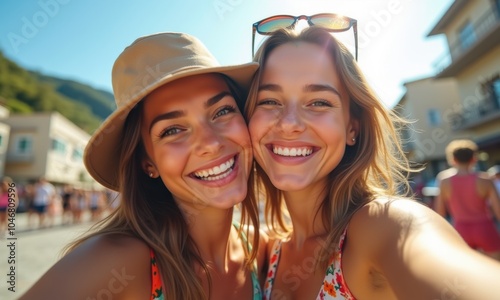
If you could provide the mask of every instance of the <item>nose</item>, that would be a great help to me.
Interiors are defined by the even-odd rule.
[[[195,137],[195,150],[197,155],[202,156],[210,155],[218,153],[221,149],[223,147],[222,138],[211,126],[205,126],[198,129],[198,132]]]
[[[296,106],[288,105],[283,110],[277,121],[276,125],[279,130],[284,133],[289,134],[294,133],[298,133],[304,131],[305,125],[300,115],[299,110]]]

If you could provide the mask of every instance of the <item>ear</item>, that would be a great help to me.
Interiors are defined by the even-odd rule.
[[[147,175],[148,177],[152,178],[156,178],[160,175],[159,174],[156,167],[152,161],[148,158],[144,158],[141,164],[143,170]]]
[[[360,124],[358,119],[354,118],[351,116],[349,124],[347,129],[347,133],[346,138],[347,136],[346,144],[350,146],[354,146],[358,141],[359,130]]]

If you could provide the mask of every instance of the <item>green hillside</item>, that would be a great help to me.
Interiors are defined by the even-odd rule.
[[[113,110],[115,106],[113,97],[111,93],[104,91],[95,89],[89,86],[74,81],[52,77],[24,69],[5,57],[0,51],[0,100],[2,97],[3,104],[13,113],[25,113],[45,111],[57,111],[77,125],[89,133],[92,133],[99,125]]]

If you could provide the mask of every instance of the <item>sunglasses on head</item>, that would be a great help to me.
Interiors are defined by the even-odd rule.
[[[323,13],[310,16],[300,15],[302,16],[280,15],[272,16],[259,21],[253,24],[252,33],[252,58],[254,55],[255,32],[257,32],[262,35],[270,35],[277,30],[286,28],[289,29],[293,29],[299,20],[307,20],[309,26],[317,26],[325,29],[330,32],[341,32],[349,30],[352,26],[355,39],[355,57],[357,61],[358,48],[357,27],[357,20],[345,16],[328,13]]]

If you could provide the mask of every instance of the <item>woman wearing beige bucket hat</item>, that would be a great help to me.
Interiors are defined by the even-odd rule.
[[[250,194],[253,188],[247,185],[252,163],[252,148],[245,121],[241,113],[245,98],[240,91],[245,91],[258,67],[257,63],[221,67],[200,41],[190,35],[179,33],[161,33],[140,38],[124,50],[114,64],[112,76],[117,109],[92,136],[85,150],[84,161],[89,172],[99,183],[121,193],[121,204],[111,215],[97,225],[94,232],[70,246],[68,253],[37,282],[21,299],[261,299],[256,263],[263,264],[257,252],[259,239],[265,239],[258,231],[258,208]],[[233,222],[233,206],[241,204],[241,226]]]

